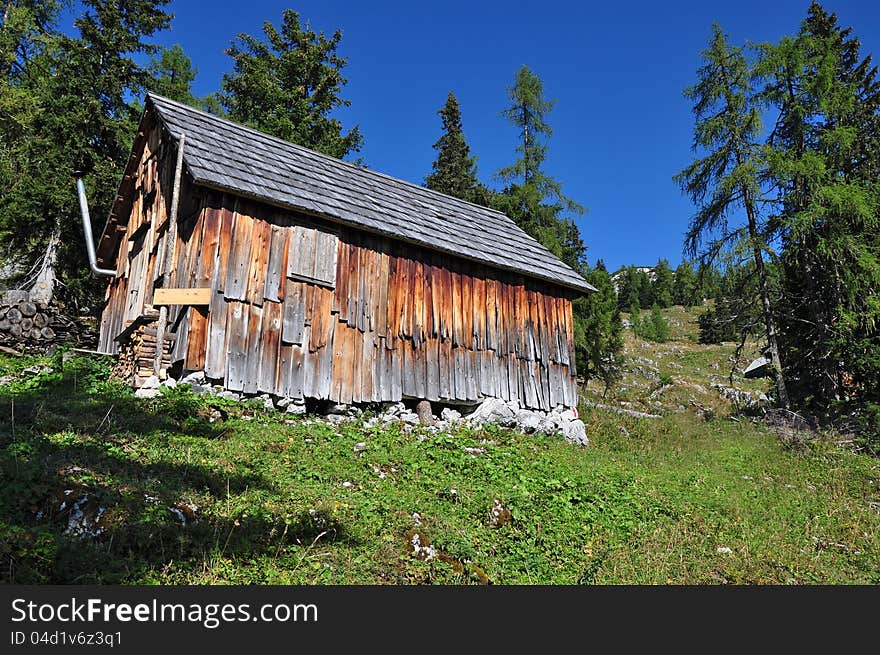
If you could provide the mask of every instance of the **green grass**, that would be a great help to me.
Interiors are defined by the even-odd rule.
[[[129,390],[106,381],[107,361],[57,357],[41,372],[23,376],[21,360],[0,361],[7,383],[0,387],[0,577],[16,583],[272,583],[287,584],[434,583],[567,584],[596,583],[880,583],[880,522],[877,460],[817,440],[800,452],[785,450],[772,434],[746,421],[703,420],[691,413],[676,413],[650,422],[592,410],[584,413],[592,445],[581,449],[554,438],[525,436],[498,429],[462,430],[450,435],[364,427],[362,422],[335,427],[217,400],[209,401],[226,417],[213,422],[205,400],[181,390],[152,401],[137,401]],[[101,506],[98,537],[65,535],[68,514],[59,508],[67,497],[86,497],[92,512]],[[427,561],[412,554],[413,531],[434,547],[437,556]],[[510,512],[495,522],[491,511],[498,502]],[[484,449],[473,456],[465,448]]]

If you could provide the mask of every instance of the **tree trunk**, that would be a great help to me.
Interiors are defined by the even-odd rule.
[[[757,227],[754,204],[747,188],[743,188],[744,196],[744,203],[747,215],[750,240],[759,281],[760,292],[763,312],[767,335],[768,348],[778,395],[779,404],[785,409],[789,409],[790,403],[781,365],[774,319],[770,302],[767,278]]]
[[[32,301],[39,304],[49,305],[53,299],[55,286],[57,281],[56,272],[56,267],[60,234],[60,230],[56,227],[50,237],[43,259],[40,270],[32,287],[29,292]]]

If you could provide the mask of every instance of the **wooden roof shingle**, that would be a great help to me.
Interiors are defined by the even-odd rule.
[[[184,162],[195,183],[259,200],[275,206],[304,211],[347,225],[563,286],[583,293],[596,290],[577,273],[521,229],[504,214],[325,155],[151,93],[146,100],[174,137],[186,132]]]

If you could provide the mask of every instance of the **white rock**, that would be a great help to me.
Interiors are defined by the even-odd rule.
[[[537,427],[536,432],[547,435],[553,435],[559,432],[559,425],[548,417],[541,419]]]
[[[400,415],[399,418],[401,420],[405,423],[412,425],[416,425],[420,424],[419,416],[415,413],[410,411],[406,411]]]
[[[398,402],[391,405],[384,413],[390,416],[394,416],[399,415],[407,411],[405,404],[402,402]]]
[[[354,448],[354,452],[360,452],[366,449],[367,445],[366,442],[359,442],[355,444]]]
[[[273,411],[275,408],[272,398],[269,394],[263,393],[256,398],[263,404],[264,408],[268,411]]]
[[[275,400],[275,405],[278,409],[282,410],[287,408],[294,400],[289,397],[282,397]]]
[[[135,397],[143,399],[147,399],[154,398],[160,395],[159,389],[155,388],[140,388],[135,391]]]
[[[204,371],[195,371],[181,378],[180,383],[185,384],[202,384],[205,380],[205,375]]]
[[[488,422],[493,422],[502,425],[513,423],[515,415],[513,409],[506,403],[502,400],[495,398],[488,398],[481,403],[473,413],[468,416],[468,420],[477,425]]]
[[[446,407],[442,410],[440,417],[443,421],[453,421],[461,419],[461,413],[454,409]]]
[[[156,375],[152,375],[146,379],[140,389],[158,389],[160,385],[159,379]]]
[[[516,423],[520,430],[525,433],[528,434],[535,432],[540,424],[542,419],[543,418],[536,413],[528,410],[520,410],[516,415]]]
[[[586,435],[585,426],[582,420],[576,419],[565,426],[564,438],[568,443],[583,445],[589,445],[589,440]]]
[[[229,400],[238,401],[242,397],[238,393],[227,390],[224,390],[217,393],[217,397]]]
[[[178,385],[175,379],[171,377],[169,377],[161,383],[161,386],[163,386],[167,388],[174,388]]]
[[[575,411],[571,409],[566,409],[560,412],[559,411],[559,416],[564,420],[569,422],[577,419],[578,417]]]
[[[287,405],[284,411],[289,414],[302,415],[306,413],[306,407],[305,403],[300,401],[301,402],[293,402]]]

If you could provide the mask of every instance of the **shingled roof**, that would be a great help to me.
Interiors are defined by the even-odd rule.
[[[577,273],[522,230],[504,214],[328,156],[151,93],[146,99],[174,136],[186,132],[184,162],[195,183],[259,200],[276,206],[300,210],[341,223],[506,270],[513,271],[583,292],[596,290]]]

